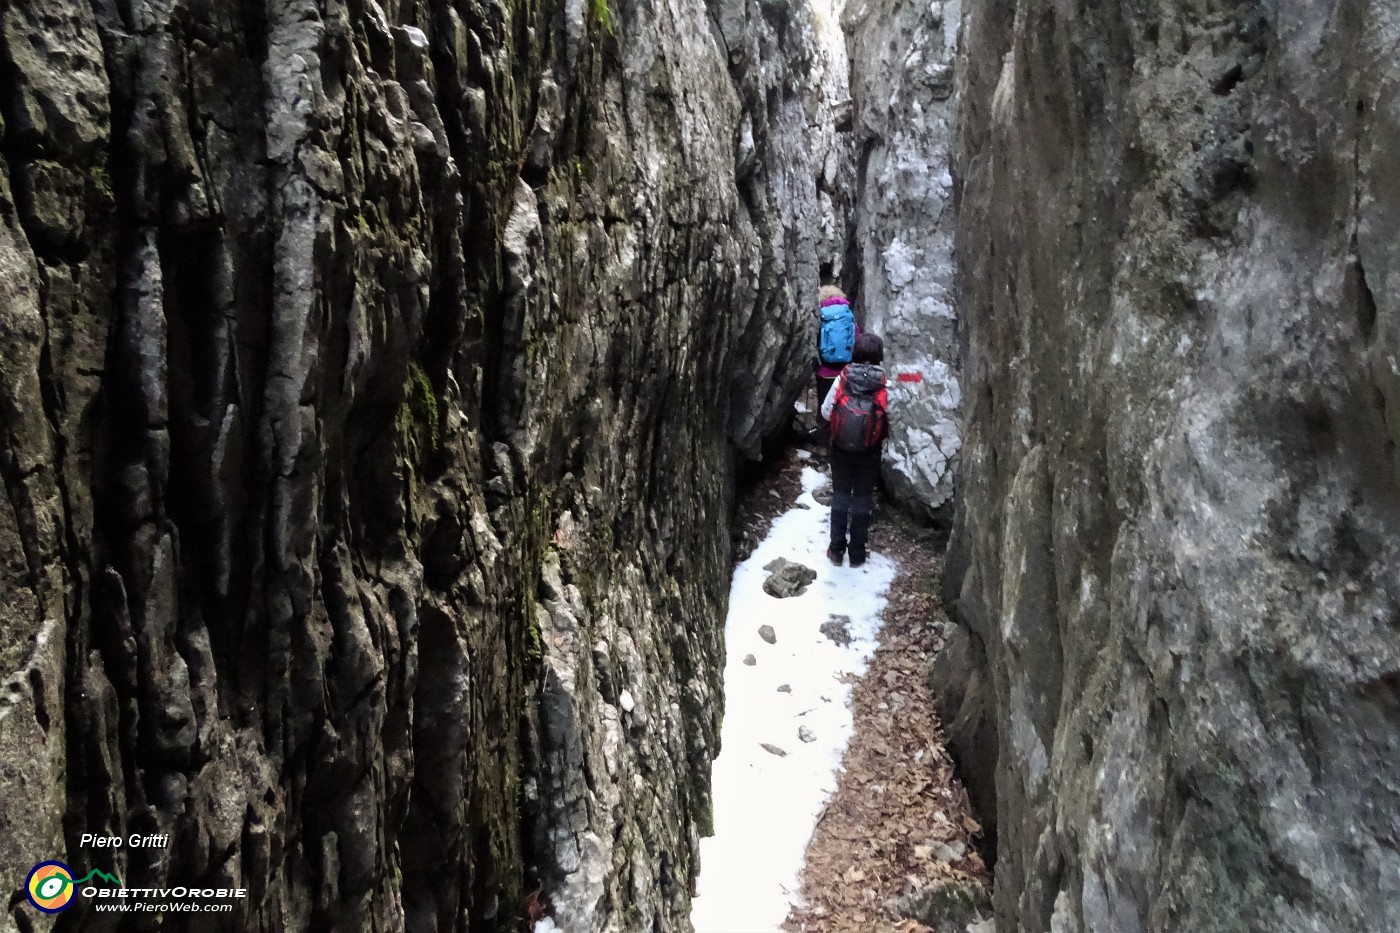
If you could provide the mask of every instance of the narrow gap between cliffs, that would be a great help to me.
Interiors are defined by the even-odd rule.
[[[713,777],[715,836],[702,841],[700,877],[692,917],[697,933],[924,931],[934,929],[990,931],[990,874],[980,849],[983,836],[944,744],[930,673],[947,621],[941,598],[943,532],[902,512],[886,498],[879,502],[871,532],[871,556],[864,568],[834,567],[824,554],[829,532],[829,464],[814,433],[815,391],[808,389],[798,401],[793,426],[769,448],[763,461],[741,468],[741,493],[734,525],[735,568],[726,627],[726,715]]]

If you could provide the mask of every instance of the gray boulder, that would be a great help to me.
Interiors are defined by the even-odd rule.
[[[817,579],[816,571],[804,565],[779,558],[764,567],[771,573],[762,586],[765,592],[775,598],[786,598],[802,595],[810,584]]]

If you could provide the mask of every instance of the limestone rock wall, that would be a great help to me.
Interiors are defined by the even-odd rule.
[[[685,929],[697,833],[709,824],[706,784],[722,704],[718,687],[734,458],[782,422],[807,374],[804,351],[825,228],[845,224],[818,192],[826,154],[777,144],[822,118],[821,70],[803,65],[815,43],[801,14],[781,36],[759,3],[736,8],[755,43],[741,62],[700,0],[639,4],[625,0],[291,0],[275,3],[17,0],[0,8],[0,471],[7,497],[0,511],[0,798],[0,878],[18,887],[33,862],[54,857],[115,873],[129,885],[245,886],[250,894],[233,915],[167,918],[165,928],[211,930],[515,930],[534,890],[571,930]],[[171,833],[168,850],[79,849],[81,833]],[[54,923],[10,897],[3,926],[38,931]],[[64,929],[116,928],[79,907],[63,915]]]
[[[767,433],[788,427],[795,393],[811,382],[818,327],[817,296],[823,270],[837,276],[845,270],[852,219],[852,155],[849,136],[835,130],[849,91],[845,48],[839,37],[839,0],[707,0],[707,5],[744,107],[736,143],[737,177],[744,212],[755,224],[761,243],[756,272],[760,306],[742,343],[763,357],[778,354],[787,366],[782,372],[799,375],[796,382],[771,380],[767,372],[739,373],[736,398],[768,399],[761,426]],[[795,329],[775,331],[767,322],[776,317]],[[795,325],[787,316],[793,306],[802,310]],[[751,430],[752,417],[740,415],[739,426]]]
[[[999,804],[998,927],[1022,931],[1373,931],[1400,927],[1400,690],[1400,416],[1400,196],[1395,168],[1400,145],[1400,27],[1388,2],[1289,4],[1253,2],[1058,5],[1019,0],[974,0],[964,11],[966,74],[957,147],[958,265],[967,414],[948,593],[986,665],[987,701],[1000,731],[996,786]]]
[[[893,382],[890,389],[892,433],[884,448],[883,480],[886,488],[904,506],[933,517],[951,513],[954,475],[961,443],[958,414],[961,392],[955,322],[953,243],[957,216],[952,203],[951,157],[956,119],[955,70],[961,0],[853,0],[844,13],[843,26],[849,37],[857,160],[854,251],[859,260],[857,274],[850,275],[864,327],[884,337],[888,370],[919,375],[919,382]]]

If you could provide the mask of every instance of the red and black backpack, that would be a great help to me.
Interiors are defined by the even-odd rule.
[[[832,445],[848,452],[860,452],[870,450],[878,446],[888,434],[888,395],[882,372],[876,367],[870,367],[879,375],[873,376],[864,372],[854,373],[849,366],[838,383],[830,418]]]

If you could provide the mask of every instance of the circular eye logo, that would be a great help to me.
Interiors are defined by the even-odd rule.
[[[31,904],[39,910],[48,913],[57,913],[69,907],[74,897],[75,885],[71,870],[66,864],[56,861],[38,863],[29,873],[26,884],[26,893]]]

